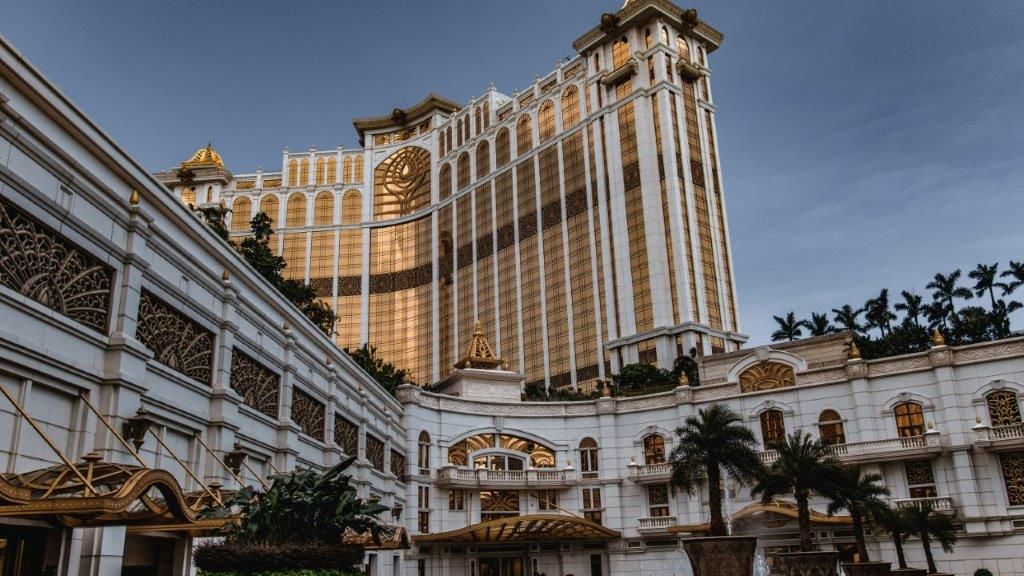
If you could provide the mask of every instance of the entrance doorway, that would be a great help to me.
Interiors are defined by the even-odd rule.
[[[479,576],[525,576],[523,568],[524,563],[522,558],[481,558],[479,561]]]

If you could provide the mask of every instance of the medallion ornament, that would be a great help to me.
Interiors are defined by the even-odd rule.
[[[741,393],[755,392],[795,386],[795,375],[792,367],[778,362],[761,362],[747,369],[739,375],[740,389]]]

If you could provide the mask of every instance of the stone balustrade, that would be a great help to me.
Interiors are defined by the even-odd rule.
[[[941,435],[935,431],[929,431],[923,435],[917,436],[862,442],[838,444],[829,447],[832,453],[845,462],[861,462],[921,457],[922,454],[929,454],[941,451]],[[767,450],[760,453],[761,462],[768,466],[778,459],[778,452],[774,450]]]
[[[663,463],[641,465],[634,463],[628,464],[629,472],[629,479],[638,483],[655,483],[667,481],[671,475],[671,464],[667,462]]]
[[[579,477],[577,471],[571,468],[559,469],[496,470],[491,470],[482,468],[474,469],[445,466],[438,470],[437,485],[469,488],[506,487],[510,488],[533,487],[566,487],[576,485]]]
[[[671,516],[645,517],[638,518],[638,523],[637,530],[640,532],[663,532],[667,531],[669,527],[676,525],[677,516]]]
[[[955,514],[955,508],[953,500],[950,496],[940,496],[938,497],[895,499],[891,501],[892,506],[897,509],[914,508],[920,508],[925,506],[929,506],[936,511],[945,514]]]

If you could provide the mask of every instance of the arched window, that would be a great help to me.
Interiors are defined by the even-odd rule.
[[[518,119],[516,128],[517,132],[517,156],[521,156],[528,151],[533,148],[532,125],[532,119],[529,114],[525,114]]]
[[[898,437],[902,438],[913,437],[923,435],[925,431],[924,424],[923,410],[920,404],[912,402],[906,402],[894,406],[894,414],[896,421]]]
[[[648,27],[645,31],[645,45],[648,50],[653,47],[653,39],[651,31]]]
[[[444,164],[439,171],[439,181],[438,185],[439,195],[439,200],[443,201],[451,196],[452,190],[452,177],[450,164]]]
[[[431,442],[430,435],[425,431],[421,431],[418,440],[418,452],[417,456],[418,460],[418,466],[422,475],[429,475],[430,463],[430,450]]]
[[[459,118],[457,122],[456,130],[457,136],[457,146],[461,146],[463,143],[463,119]]]
[[[549,100],[541,104],[538,112],[539,134],[539,138],[542,143],[547,141],[554,137],[555,130],[554,107],[553,101]]]
[[[658,434],[653,434],[643,438],[644,452],[644,463],[647,465],[664,463],[666,460],[664,437]]]
[[[444,143],[444,136],[442,131],[438,139],[438,158],[443,158],[446,154]]]
[[[481,131],[483,121],[482,118],[482,108],[478,106],[475,110],[475,125],[474,134],[479,135]]]
[[[764,449],[771,449],[775,443],[784,441],[785,435],[785,431],[783,414],[780,410],[770,409],[760,413],[760,419]]]
[[[600,54],[596,53],[594,54],[593,63],[595,71],[600,71],[601,67],[601,61]]]
[[[315,181],[317,185],[322,185],[325,181],[325,162],[323,158],[316,158],[315,169]]]
[[[599,455],[597,442],[593,438],[587,437],[579,443],[580,459],[580,469],[582,478],[597,478],[599,470]]]
[[[250,199],[246,197],[239,197],[232,204],[231,231],[246,231],[250,229],[250,221],[252,217],[252,203]]]
[[[829,445],[846,444],[844,426],[840,416],[836,411],[828,409],[823,411],[819,416],[818,423],[819,430],[822,441]]]
[[[300,192],[292,195],[288,198],[286,210],[286,226],[290,228],[305,226],[306,222],[306,196]]]
[[[294,159],[289,162],[288,167],[288,186],[293,187],[298,185],[298,162]]]
[[[209,186],[206,191],[205,199],[205,203],[209,204],[213,202],[213,187]]]
[[[615,41],[612,48],[613,66],[613,70],[617,70],[628,62],[630,57],[630,51],[628,39],[624,35],[620,39]]]
[[[669,34],[668,30],[666,26],[661,26],[661,40],[663,44],[667,47],[669,46]]]
[[[328,191],[322,191],[316,197],[314,203],[314,225],[320,226],[324,226],[333,224],[333,193]]]
[[[1000,390],[987,394],[986,401],[991,427],[1009,426],[1013,426],[1021,424],[1022,420],[1018,395],[1013,390]]]
[[[677,39],[677,55],[680,61],[689,62],[690,60],[690,53],[688,44],[684,36],[680,35]]]
[[[495,152],[497,167],[502,167],[509,163],[510,159],[510,132],[508,128],[502,128],[497,133],[495,141]]]
[[[562,118],[562,127],[563,131],[575,126],[579,121],[580,117],[579,102],[579,93],[578,88],[574,85],[570,85],[562,94],[561,100]]]
[[[345,157],[343,160],[343,182],[352,182],[352,157]]]
[[[273,195],[269,195],[261,198],[259,211],[266,214],[270,218],[272,225],[277,223],[279,216],[279,202],[277,197]]]
[[[332,184],[337,181],[337,162],[336,158],[332,157],[327,161],[327,172],[326,177],[327,183]]]
[[[490,162],[489,145],[487,140],[482,140],[478,145],[476,149],[476,174],[478,180],[486,176],[490,171]]]
[[[364,165],[363,167],[364,160],[362,155],[357,155],[354,159],[354,182],[360,183],[364,181]]]
[[[374,218],[378,220],[412,213],[429,204],[431,187],[431,165],[430,152],[423,148],[411,146],[400,149],[380,163],[375,170],[374,181]]]
[[[468,115],[465,118],[465,122],[463,126],[464,128],[464,137],[466,142],[468,142],[470,138],[470,119]]]
[[[470,158],[468,152],[464,152],[459,155],[457,162],[457,171],[458,189],[461,190],[465,189],[470,183]]]
[[[190,205],[194,206],[196,203],[196,196],[195,187],[187,187],[182,188],[181,197],[182,202],[186,205]]]
[[[483,105],[482,111],[483,117],[483,128],[485,129],[489,128],[490,122],[490,117],[489,102],[485,101]]]
[[[453,148],[452,139],[452,128],[450,124],[446,130],[445,141],[447,154],[451,152]]]
[[[306,186],[309,182],[309,159],[303,159],[300,163],[299,186]]]
[[[357,190],[349,190],[344,193],[342,201],[342,211],[341,218],[343,224],[358,224],[361,220],[362,203],[361,198],[361,192]]]

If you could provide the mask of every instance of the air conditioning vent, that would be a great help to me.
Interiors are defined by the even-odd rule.
[[[643,548],[643,542],[638,540],[631,540],[626,542],[626,549],[634,551],[641,551]]]

